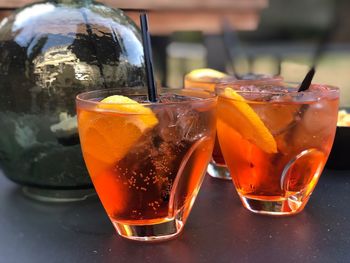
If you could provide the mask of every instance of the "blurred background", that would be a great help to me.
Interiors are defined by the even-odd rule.
[[[203,0],[180,0],[176,1],[162,0],[144,0],[136,1],[114,0],[101,0],[107,5],[124,9],[138,24],[138,14],[140,10],[148,10],[151,30],[154,56],[156,63],[156,74],[158,82],[168,87],[179,87],[183,85],[183,75],[193,69],[201,67],[208,67],[227,72],[232,72],[232,61],[228,57],[227,47],[224,46],[222,26],[225,20],[237,41],[229,48],[234,58],[234,66],[239,73],[257,73],[280,74],[288,81],[301,81],[308,70],[318,44],[325,35],[329,35],[328,42],[318,64],[314,82],[332,84],[341,88],[341,106],[350,106],[350,17],[347,12],[350,8],[350,1],[342,0]],[[29,3],[36,2],[31,0],[0,0],[0,15],[4,17],[17,8]]]
[[[307,72],[318,45],[325,35],[329,34],[329,41],[318,63],[314,82],[330,84],[341,87],[341,106],[350,106],[350,18],[347,12],[350,8],[350,1],[318,0],[269,0],[265,9],[261,10],[259,19],[256,29],[248,30],[235,30],[239,40],[236,46],[231,47],[235,60],[235,65],[238,72],[243,73],[251,72],[256,73],[281,74],[286,81],[301,81]],[[167,47],[167,74],[166,81],[169,86],[181,86],[183,74],[195,68],[202,67],[209,67],[230,72],[231,68],[229,60],[223,44],[221,32],[217,34],[204,34],[199,32],[185,33],[177,32],[170,37],[170,41]],[[333,27],[335,21],[337,26]]]

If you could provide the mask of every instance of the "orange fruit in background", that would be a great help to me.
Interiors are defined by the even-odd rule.
[[[223,78],[228,76],[228,75],[222,72],[208,68],[200,68],[202,69],[197,69],[193,70],[187,74],[186,73],[184,84],[185,88],[197,88],[210,91],[214,91],[216,83],[217,83],[219,79]]]

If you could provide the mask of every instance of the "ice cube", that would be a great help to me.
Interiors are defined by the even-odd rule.
[[[193,140],[197,133],[199,116],[197,112],[191,109],[191,107],[187,105],[181,105],[177,110],[176,123],[177,128],[178,126],[178,131],[180,138],[183,138],[189,140]]]
[[[245,86],[240,86],[239,90],[241,91],[254,92],[260,92],[261,90],[262,89],[257,86],[253,85],[243,85]]]
[[[271,103],[266,104],[258,104],[254,105],[254,109],[257,113],[266,126],[274,136],[285,132],[298,122],[300,119],[299,112],[301,106],[297,104],[293,104]]]
[[[160,109],[155,108],[154,111],[156,114],[158,119],[161,120],[158,127],[159,131],[159,134],[163,141],[168,142],[173,141],[190,140],[188,141],[194,140],[202,134],[198,132],[200,123],[199,120],[199,114],[192,106],[187,103],[180,103],[176,104],[170,104],[166,107],[158,108]],[[174,97],[168,97],[165,99],[174,99]]]
[[[337,115],[332,113],[336,110],[336,107],[329,102],[325,101],[320,101],[309,105],[308,109],[305,113],[303,117],[303,125],[307,131],[307,132],[316,134],[320,132],[327,133],[334,129],[335,123],[335,117],[333,117]]]
[[[278,101],[281,100],[285,100],[287,95],[291,90],[295,90],[296,89],[282,86],[273,86],[268,84],[266,85],[258,85],[260,86],[252,85],[247,85],[241,86],[239,87],[240,95],[244,97],[245,99],[253,101],[269,101],[274,100]]]

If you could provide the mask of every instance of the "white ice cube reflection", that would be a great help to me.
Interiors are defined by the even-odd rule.
[[[265,85],[258,85],[260,86],[252,85],[245,85],[239,87],[240,95],[244,97],[246,100],[253,101],[283,101],[290,100],[290,96],[288,96],[291,92],[295,92],[297,90],[294,88],[281,86]]]

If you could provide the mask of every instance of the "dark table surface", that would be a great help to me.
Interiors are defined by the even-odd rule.
[[[85,262],[198,262],[350,262],[350,171],[328,171],[323,173],[314,193],[304,211],[297,216],[277,218],[252,214],[243,208],[231,182],[206,177],[189,219],[181,236],[168,242],[147,244],[123,239],[116,234],[97,198],[92,198],[83,202],[67,203],[44,203],[32,200],[22,195],[20,188],[0,175],[0,262]]]

